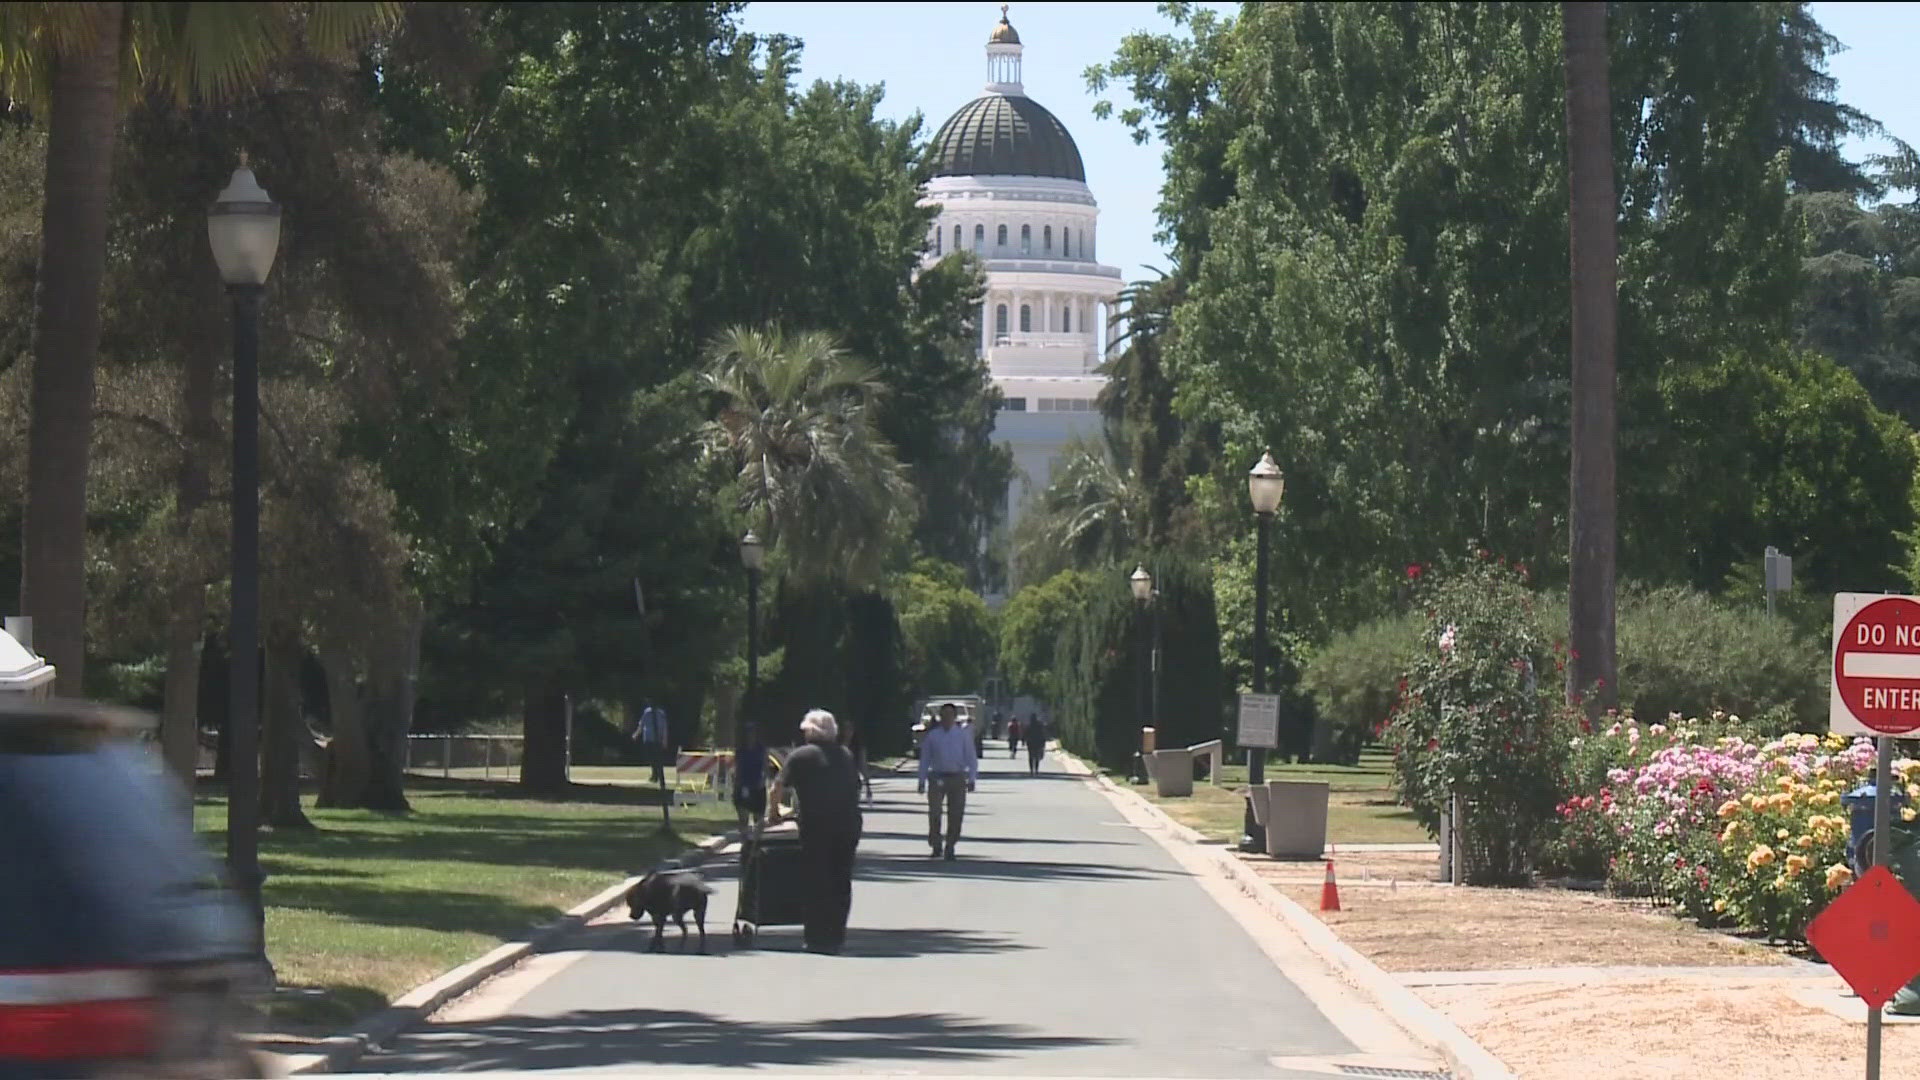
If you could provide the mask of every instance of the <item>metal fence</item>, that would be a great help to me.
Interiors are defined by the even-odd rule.
[[[524,737],[518,735],[432,734],[411,734],[407,736],[406,772],[430,776],[518,780],[524,754]]]

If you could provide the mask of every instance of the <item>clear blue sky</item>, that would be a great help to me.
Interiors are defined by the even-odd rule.
[[[920,112],[928,135],[956,108],[975,97],[986,80],[985,39],[1000,16],[996,3],[767,3],[751,3],[741,19],[747,31],[790,34],[803,40],[802,78],[842,78],[887,88],[881,111],[896,120]],[[1120,267],[1128,280],[1144,276],[1143,265],[1169,267],[1153,236],[1161,173],[1159,147],[1135,145],[1118,120],[1096,121],[1082,75],[1087,67],[1111,58],[1123,36],[1135,30],[1169,28],[1152,3],[1027,3],[1013,3],[1009,14],[1025,45],[1024,80],[1029,95],[1053,111],[1073,134],[1083,156],[1090,185],[1101,206],[1101,261]],[[1914,64],[1920,53],[1920,4],[1814,3],[1815,16],[1849,47],[1831,62],[1841,99],[1879,118],[1898,138],[1920,144],[1920,106],[1916,105]],[[1879,148],[1865,144],[1848,146],[1856,156]],[[1207,4],[1227,11],[1237,4]]]

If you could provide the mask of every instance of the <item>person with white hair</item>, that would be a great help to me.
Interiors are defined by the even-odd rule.
[[[806,882],[804,937],[808,951],[835,955],[843,949],[850,909],[855,853],[863,825],[860,803],[861,786],[856,764],[849,751],[838,743],[838,726],[832,712],[814,708],[802,719],[801,730],[805,744],[790,756],[775,783],[769,802],[777,809],[786,790],[797,794],[802,855]]]

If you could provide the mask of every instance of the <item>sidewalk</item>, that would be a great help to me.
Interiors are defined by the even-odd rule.
[[[1703,1075],[1759,1080],[1858,1075],[1864,1071],[1865,1007],[1826,966],[1793,958],[1774,947],[1706,931],[1662,911],[1595,893],[1547,887],[1525,890],[1457,888],[1437,882],[1438,852],[1434,845],[1331,845],[1343,910],[1318,912],[1325,862],[1284,862],[1227,852],[1301,912],[1320,922],[1394,982],[1430,1005],[1524,1080],[1587,1080],[1597,1074],[1646,1080],[1694,1080]],[[1884,1048],[1887,1077],[1915,1075],[1920,1061],[1920,1018],[1887,1018]],[[1624,1031],[1633,1037],[1604,1040],[1604,1070],[1596,1073],[1595,1038]],[[1173,832],[1184,830],[1156,806],[1140,799]]]

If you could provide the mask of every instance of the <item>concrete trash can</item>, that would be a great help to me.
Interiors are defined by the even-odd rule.
[[[1327,782],[1299,781],[1268,781],[1264,819],[1257,818],[1264,827],[1267,853],[1270,857],[1288,859],[1319,859],[1325,851],[1330,787]]]
[[[1148,756],[1148,767],[1158,797],[1191,796],[1194,787],[1193,770],[1193,753],[1186,749],[1163,749],[1152,751]]]

